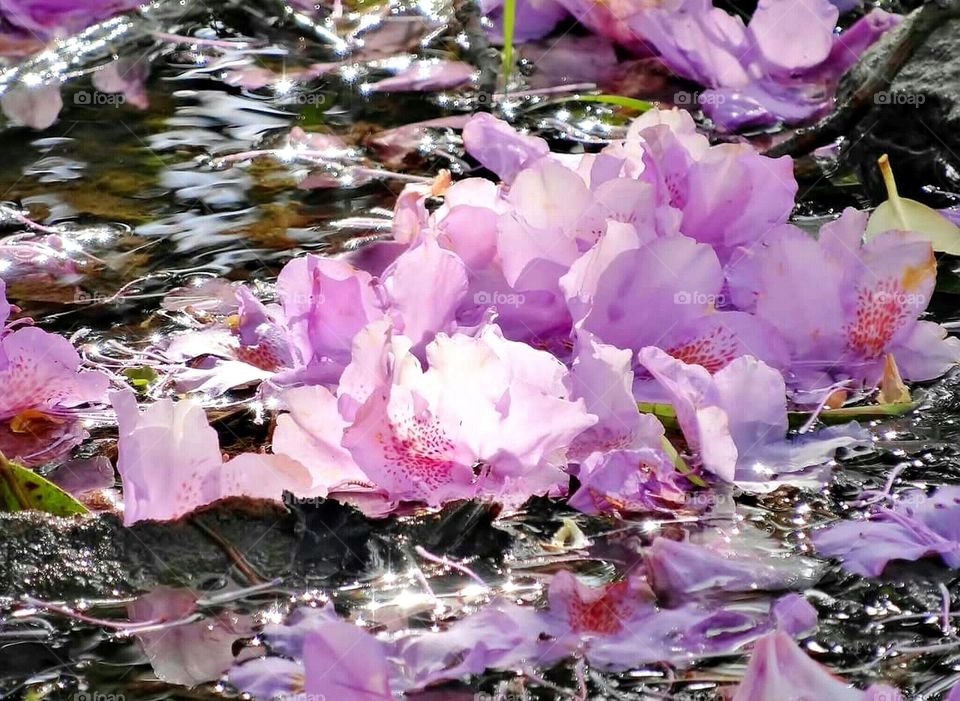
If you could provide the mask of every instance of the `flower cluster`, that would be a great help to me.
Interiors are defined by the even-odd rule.
[[[680,468],[758,492],[774,488],[791,474],[828,461],[836,449],[866,439],[855,425],[788,440],[787,402],[824,401],[838,385],[869,392],[880,380],[886,363],[895,362],[906,379],[923,380],[942,374],[960,358],[960,344],[933,322],[918,321],[933,291],[936,268],[929,242],[914,232],[889,231],[863,243],[864,215],[850,209],[814,237],[787,223],[796,191],[790,159],[769,159],[742,145],[710,146],[684,111],[652,111],[634,122],[626,139],[589,155],[563,156],[489,115],[476,115],[463,130],[468,151],[503,180],[499,185],[481,178],[408,187],[397,200],[391,240],[374,243],[346,260],[307,255],[289,262],[278,277],[275,303],[264,304],[248,286],[237,286],[222,323],[173,339],[165,351],[182,386],[215,394],[233,386],[257,384],[279,414],[270,456],[257,456],[263,473],[269,460],[298,463],[306,471],[280,470],[258,483],[257,495],[303,494],[358,500],[370,513],[385,513],[401,502],[439,503],[476,496],[517,505],[533,494],[564,495],[572,474],[580,481],[570,503],[586,511],[640,511],[683,506],[692,483]],[[154,489],[149,512],[128,502],[128,519],[171,516],[242,488],[246,478],[216,479],[209,490],[198,488],[197,464],[222,468],[212,432],[192,431],[169,461],[180,477]],[[121,471],[131,494],[150,481],[150,464],[125,448],[157,428],[121,411]],[[636,401],[672,404],[688,463],[679,465],[656,418],[637,412]],[[180,411],[167,406],[167,430],[177,436]]]
[[[719,127],[730,130],[751,126],[768,126],[779,122],[796,123],[808,120],[830,110],[839,78],[875,40],[900,21],[900,17],[875,8],[842,32],[837,32],[838,7],[828,0],[762,0],[748,22],[715,6],[711,0],[681,0],[665,3],[648,3],[637,0],[618,0],[600,5],[586,0],[519,0],[516,11],[517,39],[522,41],[545,36],[562,18],[571,15],[592,31],[640,55],[656,54],[675,75],[698,83],[706,89],[698,99],[703,110]],[[489,17],[498,23],[502,15],[502,2],[492,0],[483,4]]]

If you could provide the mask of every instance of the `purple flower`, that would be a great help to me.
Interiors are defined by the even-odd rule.
[[[807,656],[787,634],[778,631],[770,633],[757,641],[745,674],[731,701],[818,701],[822,700],[839,701],[903,701],[903,697],[896,689],[883,685],[876,685],[865,691],[859,691],[831,673],[824,667]]]
[[[730,263],[727,273],[733,303],[771,325],[787,343],[791,358],[790,387],[809,390],[827,387],[839,380],[852,379],[871,388],[880,380],[885,356],[892,353],[904,379],[925,380],[942,374],[960,359],[960,340],[946,337],[945,331],[937,324],[916,320],[929,303],[935,284],[936,264],[930,244],[915,232],[888,231],[862,244],[866,214],[848,208],[838,220],[823,227],[817,240],[790,224],[778,228]]]
[[[598,417],[597,423],[580,434],[575,440],[570,452],[571,459],[584,458],[597,451],[603,452],[620,449],[643,448],[660,449],[663,433],[663,426],[654,416],[638,413],[633,391],[632,352],[601,343],[586,330],[578,334],[575,355],[571,368],[570,381],[573,399],[583,399],[586,410]]]
[[[565,17],[567,13],[562,4],[554,0],[519,0],[516,4],[514,37],[516,41],[523,41],[540,38],[548,34],[559,21]],[[502,40],[502,16],[503,0],[481,0],[480,9],[484,15],[492,20],[494,27],[491,33],[495,40]]]
[[[624,580],[590,588],[569,572],[560,571],[550,580],[547,609],[539,610],[499,601],[437,633],[425,633],[401,642],[397,651],[414,688],[495,668],[512,670],[551,665],[568,656],[582,656],[595,666],[619,671],[650,662],[683,663],[701,654],[730,652],[763,628],[761,618],[721,609],[711,610],[691,603],[676,609],[660,609],[652,602],[652,593],[640,579]]]
[[[821,571],[813,561],[798,557],[776,559],[760,549],[743,549],[743,539],[738,540],[736,547],[716,537],[704,545],[657,537],[645,554],[644,563],[654,588],[662,600],[673,603],[718,592],[745,592],[761,590],[772,591],[804,586],[812,586],[818,581]],[[791,627],[789,620],[802,619],[809,624],[809,608],[803,609],[793,600],[781,601],[775,607],[776,616]]]
[[[960,568],[960,487],[943,486],[927,497],[921,490],[913,490],[901,495],[892,507],[882,506],[873,507],[864,521],[845,521],[813,533],[812,540],[819,554],[840,559],[845,569],[866,576],[879,576],[890,561],[897,560],[915,560],[930,556],[939,556],[946,565],[952,568]]]
[[[0,403],[0,451],[29,465],[35,465],[61,456],[81,442],[87,435],[82,423],[82,413],[85,406],[106,403],[109,378],[99,371],[82,369],[82,359],[66,339],[31,326],[15,328],[15,324],[31,323],[29,319],[7,324],[12,308],[5,297],[5,285],[0,285],[0,385],[4,390]]]
[[[359,627],[351,623],[337,621],[326,623],[307,635],[304,642],[304,688],[308,698],[334,699],[349,698],[358,701],[393,701],[385,646]]]
[[[709,0],[683,0],[678,7],[653,7],[636,13],[629,21],[630,26],[650,43],[672,70],[711,89],[701,96],[701,105],[712,119],[729,130],[748,125],[768,125],[781,121],[803,121],[829,109],[839,77],[864,49],[899,19],[882,12],[864,18],[850,30],[850,39],[834,33],[839,11],[827,0],[812,2],[796,0],[764,0],[759,3],[748,25],[712,5]]]
[[[168,683],[190,687],[217,680],[238,661],[234,649],[236,642],[253,634],[253,616],[224,612],[189,623],[161,628],[152,632],[137,633],[136,637],[158,678]],[[159,587],[142,596],[127,606],[128,614],[132,621],[145,623],[170,622],[188,617],[196,611],[196,594],[188,590]],[[243,650],[240,659],[246,659],[253,650]]]
[[[657,447],[593,453],[581,461],[577,475],[581,487],[568,499],[568,505],[585,513],[613,513],[622,515],[655,511],[673,512],[685,505],[688,495],[684,488],[686,481],[675,469],[671,460]]]
[[[234,666],[229,675],[230,682],[242,691],[256,698],[301,698],[305,692],[308,698],[331,699],[348,698],[360,701],[388,701],[392,699],[390,678],[392,671],[386,656],[387,649],[384,644],[358,626],[341,619],[328,607],[320,610],[304,608],[297,609],[284,624],[265,625],[263,633],[272,651],[286,657],[266,656]]]

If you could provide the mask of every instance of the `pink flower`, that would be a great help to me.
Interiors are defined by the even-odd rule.
[[[123,481],[125,526],[141,520],[167,520],[174,519],[227,496],[243,496],[279,500],[286,489],[303,496],[311,493],[313,481],[310,471],[289,457],[246,453],[224,463],[216,431],[208,424],[203,409],[193,401],[185,400],[177,402],[167,399],[155,401],[141,413],[132,392],[124,391],[111,396],[117,415],[119,431],[117,468]]]
[[[344,433],[342,442],[366,476],[394,499],[420,501],[435,504],[448,499],[468,497],[477,494],[513,502],[523,501],[527,496],[560,489],[566,484],[565,454],[576,436],[597,421],[580,402],[570,401],[565,384],[567,369],[550,355],[520,343],[505,340],[496,326],[487,326],[475,336],[439,334],[426,348],[427,367],[393,343],[394,351],[385,383],[375,386]]]

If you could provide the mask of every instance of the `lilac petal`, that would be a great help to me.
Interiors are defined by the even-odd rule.
[[[818,73],[832,79],[838,79],[858,60],[862,53],[881,37],[886,32],[899,24],[903,20],[902,16],[890,13],[875,7],[858,19],[836,38],[830,53],[824,64],[817,68]]]
[[[59,85],[54,84],[35,88],[18,88],[5,92],[0,98],[0,108],[7,117],[15,124],[29,127],[36,130],[45,130],[55,123],[63,106]]]
[[[657,537],[645,556],[645,562],[659,596],[668,601],[674,602],[712,592],[729,591],[749,592],[759,590],[776,591],[796,586],[801,580],[808,586],[816,583],[818,572],[809,563],[798,559],[774,561],[764,552],[721,552],[722,543],[709,547]],[[812,570],[811,576],[804,576],[807,569]]]
[[[639,413],[632,393],[633,377],[631,352],[600,343],[587,330],[578,333],[575,359],[571,367],[572,395],[574,399],[583,398],[587,411],[598,416],[598,423],[579,435],[571,451],[571,458],[583,457],[597,450],[610,450],[616,448],[650,448],[659,449],[664,427],[655,417]]]
[[[314,370],[334,382],[349,360],[353,338],[367,324],[382,317],[381,305],[374,289],[372,277],[342,261],[309,254],[287,264],[278,277],[277,294],[283,307],[285,326],[307,372]]]
[[[0,336],[2,336],[5,331],[6,325],[12,311],[12,306],[7,299],[6,292],[6,284],[4,280],[0,278]]]
[[[918,522],[886,521],[845,522],[814,532],[811,539],[819,554],[840,559],[845,569],[864,576],[879,576],[890,561],[897,560],[916,560],[931,555],[940,555],[960,564],[960,543],[944,538]]]
[[[467,63],[435,59],[414,61],[410,66],[396,75],[379,81],[370,86],[370,90],[375,92],[396,91],[427,91],[438,90],[456,87],[466,84],[474,78],[475,68]]]
[[[338,621],[326,623],[306,635],[304,645],[305,690],[308,697],[333,699],[348,698],[358,701],[392,701],[393,697],[390,687],[388,665],[383,645],[368,633],[352,623]]]
[[[594,35],[580,36],[565,34],[557,39],[550,39],[537,44],[525,44],[521,49],[523,56],[535,66],[535,71],[530,78],[531,87],[540,88],[585,82],[600,83],[612,76],[617,69],[618,61],[613,44],[608,39]]]
[[[463,129],[463,141],[467,152],[483,166],[496,174],[505,182],[510,183],[520,171],[546,155],[550,152],[546,141],[538,137],[527,136],[518,132],[505,122],[485,113],[478,113],[473,116]]]
[[[278,697],[292,695],[301,690],[304,673],[304,663],[279,657],[261,657],[232,668],[229,673],[229,681],[233,686],[254,698],[272,699]]]
[[[785,595],[777,600],[772,607],[771,612],[778,629],[792,636],[810,632],[818,625],[818,612],[804,597],[794,593]]]
[[[515,21],[514,39],[517,43],[540,38],[549,33],[557,23],[568,14],[562,5],[555,0],[517,0],[515,12]],[[494,26],[488,30],[494,41],[502,41],[502,12],[503,0],[482,0],[480,4],[483,15],[490,18]]]
[[[307,606],[301,606],[292,611],[284,622],[264,625],[263,633],[267,640],[271,651],[292,658],[303,658],[304,650],[306,635],[310,632],[318,629],[324,624],[330,622],[336,622],[341,620],[331,604],[318,608]]]
[[[772,632],[757,641],[745,674],[731,701],[769,701],[774,698],[783,701],[804,701],[815,699],[835,701],[863,701],[864,692],[858,691],[831,673],[824,667],[808,657],[789,636],[781,632]]]
[[[722,271],[716,255],[711,247],[681,235],[654,240],[641,248],[625,251],[611,260],[603,269],[583,276],[579,289],[568,283],[565,287],[568,297],[578,298],[577,306],[571,305],[572,311],[580,307],[586,311],[583,317],[574,319],[582,328],[594,334],[603,342],[621,348],[636,350],[659,341],[664,333],[664,320],[668,318],[670,324],[679,324],[710,311],[712,301],[718,297],[722,281]]]
[[[427,240],[403,254],[384,272],[382,283],[387,296],[390,316],[397,332],[411,339],[415,353],[421,355],[426,344],[430,342],[439,331],[452,331],[455,313],[468,289],[467,270],[463,262],[455,253],[440,248],[435,241]],[[431,285],[423,285],[424,278],[431,280]]]
[[[641,349],[638,360],[670,395],[680,426],[691,449],[698,452],[704,467],[727,481],[733,481],[738,457],[738,449],[731,430],[730,419],[714,393],[713,379],[707,370],[697,365],[688,365],[669,356],[658,348],[652,346]]]
[[[140,0],[86,0],[82,4],[69,0],[4,0],[3,6],[0,10],[0,18],[19,28],[45,40],[56,37],[65,38],[80,31],[93,24],[118,13],[132,9],[141,4]]]
[[[676,609],[658,609],[651,607],[644,615],[634,619],[624,635],[595,641],[588,648],[586,654],[591,663],[613,670],[629,669],[643,663],[664,662],[675,664],[688,663],[704,655],[729,654],[755,635],[759,621],[754,617],[740,612],[704,609],[692,603]]]
[[[233,650],[237,641],[252,634],[254,625],[253,616],[225,613],[200,621],[153,632],[140,633],[136,636],[158,678],[168,683],[191,687],[219,679],[237,660]],[[128,606],[130,619],[140,621],[171,621],[187,616],[195,610],[196,595],[186,590],[161,587],[141,597]]]
[[[568,501],[569,506],[585,513],[609,513],[626,514],[677,509],[685,503],[688,495],[679,485],[682,479],[674,468],[671,460],[661,451],[647,448],[594,453],[582,461],[577,475],[580,482],[580,488]]]
[[[468,675],[479,674],[488,669],[516,669],[530,663],[545,662],[559,657],[555,654],[538,660],[536,656],[536,637],[543,624],[541,613],[532,608],[495,601],[481,610],[454,623],[447,630],[410,637],[400,641],[395,654],[402,660],[408,686],[420,688],[442,681],[460,679]]]
[[[751,146],[744,144],[724,144],[711,148],[690,168],[681,231],[696,240],[715,245],[722,262],[727,262],[732,251],[740,247],[753,245],[777,226],[786,222],[793,208],[798,186],[793,174],[793,161],[788,156],[774,159],[761,155]],[[798,0],[775,0],[792,3]]]
[[[65,491],[73,495],[79,495],[90,491],[114,488],[115,478],[113,466],[109,458],[105,456],[97,456],[92,458],[80,458],[68,460],[62,465],[50,476],[51,480]],[[11,457],[15,455],[4,450],[2,452]]]
[[[749,24],[748,29],[757,49],[761,63],[771,72],[787,75],[818,65],[828,57],[833,45],[834,37],[833,30],[839,15],[838,9],[827,0],[760,0]]]
[[[117,416],[119,431],[117,468],[123,481],[125,506],[124,522],[127,526],[144,519],[165,520],[177,518],[197,508],[227,496],[248,496],[280,500],[284,491],[305,492],[311,485],[310,475],[303,466],[286,457],[252,454],[240,455],[224,465],[216,432],[208,423],[202,408],[193,401],[158,400],[140,413],[133,392],[114,392],[111,396]],[[164,465],[164,470],[154,469],[159,464]]]
[[[279,396],[288,411],[277,418],[271,447],[275,454],[288,456],[306,467],[311,473],[313,482],[309,493],[324,496],[341,485],[358,482],[365,482],[369,479],[359,468],[348,450],[341,445],[345,428],[349,425],[340,415],[336,399],[325,387],[310,386],[287,389]]]

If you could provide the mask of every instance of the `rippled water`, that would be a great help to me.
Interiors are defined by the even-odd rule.
[[[223,67],[267,65],[281,71],[335,58],[330,48],[300,39],[296,29],[280,27],[255,48],[207,48],[165,44],[153,64],[149,110],[86,103],[90,83],[82,78],[65,86],[65,110],[59,123],[41,135],[21,129],[0,129],[0,200],[20,206],[48,225],[69,223],[78,233],[87,262],[70,274],[14,276],[9,287],[26,312],[62,334],[81,333],[88,352],[105,355],[135,351],[182,322],[175,314],[160,312],[160,300],[168,290],[213,277],[270,282],[286,260],[306,250],[338,252],[351,238],[373,235],[377,230],[345,228],[337,223],[351,217],[384,216],[403,182],[389,179],[336,189],[306,190],[295,187],[300,166],[269,157],[219,166],[217,157],[274,146],[294,125],[335,134],[357,149],[368,167],[379,167],[363,137],[385,128],[469,109],[469,95],[367,96],[354,66],[313,82],[292,96],[271,86],[249,91],[223,83]],[[255,583],[242,567],[167,576],[144,603],[94,533],[87,549],[74,545],[49,553],[50,567],[68,571],[79,591],[111,583],[94,598],[77,601],[75,591],[50,593],[96,618],[146,620],[151,605],[168,612],[197,597],[204,599],[199,620],[181,628],[130,637],[95,625],[25,608],[23,602],[0,596],[0,696],[66,699],[220,698],[225,690],[213,682],[185,692],[207,663],[251,654],[258,623],[276,620],[293,605],[329,598],[343,611],[395,630],[452,618],[484,602],[469,578],[421,559],[411,548],[428,532],[437,536],[437,547],[469,563],[497,594],[537,602],[544,579],[562,566],[603,582],[637,565],[641,549],[659,532],[717,533],[738,545],[765,548],[771,558],[794,561],[807,551],[810,528],[843,516],[863,487],[882,488],[893,470],[902,468],[893,488],[960,482],[960,407],[957,378],[950,377],[926,389],[924,405],[911,415],[875,423],[876,449],[841,459],[832,486],[820,493],[782,490],[771,496],[719,500],[706,516],[662,522],[649,518],[632,522],[582,516],[542,502],[495,525],[465,526],[461,514],[410,516],[378,538],[337,521],[337,545],[328,538],[296,551],[292,567],[256,573],[269,584],[232,596]],[[907,690],[911,699],[934,698],[960,674],[960,642],[953,610],[960,612],[957,575],[931,563],[891,567],[885,577],[869,581],[831,568],[806,594],[821,612],[821,628],[804,645],[855,682],[883,676]],[[742,656],[700,661],[689,670],[653,665],[622,675],[589,674],[590,699],[716,699],[715,689],[743,673]],[[562,114],[557,107],[526,116],[567,149],[618,131],[604,107]],[[800,223],[815,221],[842,206],[864,201],[857,184],[839,173],[810,172],[801,188]],[[472,689],[454,686],[448,698],[471,698],[474,691],[511,693],[510,698],[565,698],[575,689],[573,669],[560,667],[538,682],[491,674]],[[187,19],[175,30],[184,35],[211,30],[221,37],[251,35],[266,24],[230,6],[221,13]],[[256,442],[266,431],[241,402],[223,418],[222,433]],[[440,151],[410,160],[404,172],[425,174],[459,163],[442,143]],[[586,542],[551,543],[566,518],[572,518],[586,534]],[[960,320],[954,296],[940,295],[932,308],[941,321]],[[768,593],[736,595],[745,609],[766,604]],[[428,51],[441,54],[452,46],[442,31],[430,40]],[[88,450],[110,449],[109,430],[96,435]],[[325,543],[343,559],[323,567]],[[417,21],[423,36],[431,36],[430,21]],[[16,575],[46,582],[43,571]],[[11,220],[5,233],[21,231]]]

